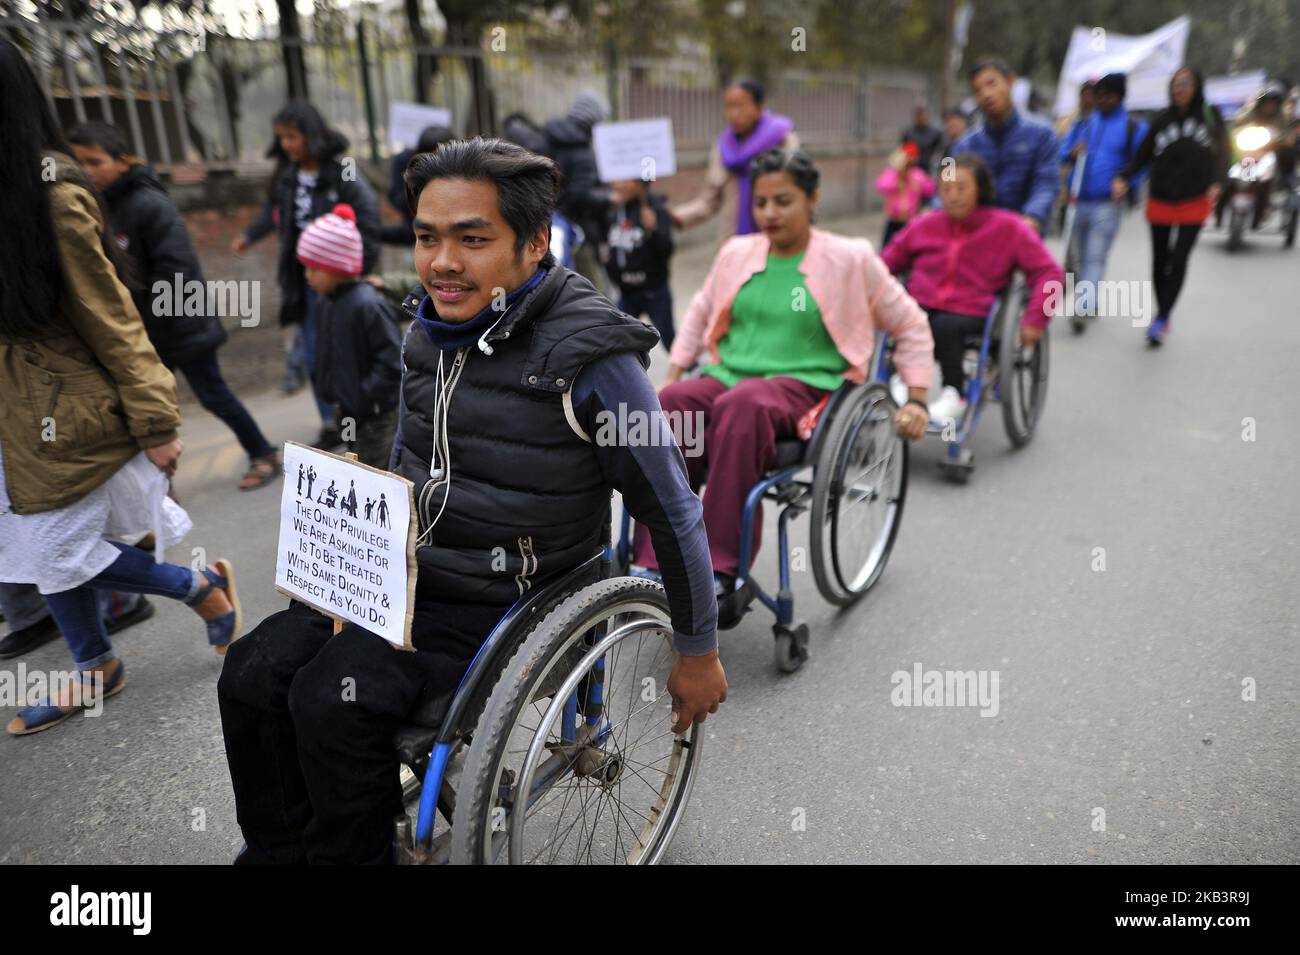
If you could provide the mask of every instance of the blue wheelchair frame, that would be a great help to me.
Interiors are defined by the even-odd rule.
[[[447,765],[457,746],[472,728],[504,665],[526,638],[532,626],[563,598],[610,575],[610,549],[606,547],[562,577],[521,597],[498,622],[480,647],[466,672],[462,677],[437,730],[422,781],[414,841],[417,849],[430,847],[438,810],[451,822],[454,812],[454,795],[445,778]],[[603,660],[592,669],[593,678],[586,681],[585,698],[580,700],[576,691],[565,704],[561,732],[563,742],[576,743],[580,718],[589,726],[596,726],[603,718]],[[553,780],[537,780],[538,788],[543,788]]]
[[[946,464],[961,466],[966,444],[975,432],[983,409],[986,389],[991,388],[994,399],[999,398],[999,381],[987,382],[986,376],[994,335],[1005,301],[1007,290],[999,293],[990,309],[983,328],[976,369],[968,384],[965,397],[968,411],[957,425],[956,435],[946,440]],[[886,355],[888,336],[883,331],[877,333],[871,378],[888,386],[890,375]],[[926,429],[926,434],[943,435],[950,423],[931,418]]]
[[[741,537],[735,586],[738,594],[744,589],[773,613],[778,627],[795,628],[794,599],[790,578],[789,520],[808,511],[813,481],[797,479],[797,475],[813,466],[819,454],[834,411],[855,384],[846,383],[836,390],[820,413],[812,435],[806,442],[798,441],[803,447],[799,462],[769,472],[753,486],[747,494],[742,515]],[[759,507],[764,499],[772,500],[781,508],[778,515],[778,589],[775,595],[768,593],[751,575],[753,559],[752,546],[754,525],[759,515]],[[616,555],[619,568],[625,573],[631,562],[631,515],[623,508]],[[782,444],[790,444],[798,439],[778,440],[778,453]]]

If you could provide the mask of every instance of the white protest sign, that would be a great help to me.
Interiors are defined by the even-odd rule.
[[[414,601],[415,569],[412,483],[405,478],[291,441],[284,447],[284,478],[275,583],[277,590],[339,620],[351,622],[399,647],[412,649],[410,630]]]
[[[388,132],[388,139],[391,145],[412,149],[416,148],[421,132],[429,126],[438,126],[451,127],[451,111],[446,108],[401,101],[393,101],[390,105]]]
[[[666,117],[631,121],[598,123],[594,126],[592,142],[600,180],[607,183],[619,180],[636,180],[651,181],[676,174],[675,153],[671,119]]]

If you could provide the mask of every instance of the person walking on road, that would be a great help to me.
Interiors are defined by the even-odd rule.
[[[983,116],[983,122],[966,133],[950,150],[954,156],[964,152],[974,152],[982,158],[994,177],[996,206],[1020,213],[1042,234],[1057,194],[1058,180],[1057,138],[1051,127],[1017,112],[1011,96],[1014,75],[1004,60],[988,57],[977,62],[969,73],[972,89]]]
[[[314,376],[319,298],[307,284],[296,254],[297,241],[307,224],[344,202],[353,208],[363,247],[362,276],[372,273],[378,260],[380,226],[377,197],[372,187],[355,167],[355,160],[342,156],[349,143],[343,134],[328,126],[318,110],[306,101],[292,101],[273,118],[275,141],[267,155],[278,160],[266,204],[260,216],[232,243],[232,253],[242,256],[250,246],[276,230],[280,241],[278,275],[281,294],[281,325],[299,327],[302,374],[310,380],[322,423],[314,447],[331,451],[343,442],[334,422],[334,408],[320,395],[320,384]]]
[[[765,106],[765,89],[754,80],[744,79],[729,84],[724,93],[724,109],[728,128],[721,133],[711,151],[703,190],[692,199],[671,209],[673,226],[679,230],[687,229],[712,218],[722,210],[730,191],[735,193],[735,210],[728,208],[724,213],[724,222],[734,223],[727,234],[742,235],[759,232],[752,208],[752,189],[749,171],[753,160],[759,155],[775,147],[791,153],[800,146],[791,118],[770,112]],[[733,181],[736,189],[728,189]]]
[[[1150,168],[1149,196],[1146,208],[1152,243],[1152,266],[1157,312],[1145,335],[1149,345],[1160,346],[1168,332],[1173,310],[1185,279],[1189,257],[1202,227],[1216,203],[1227,174],[1230,153],[1226,125],[1219,111],[1205,100],[1202,75],[1188,66],[1176,71],[1170,82],[1170,106],[1156,115],[1135,154],[1115,176],[1112,187],[1117,198],[1128,194],[1133,179],[1145,169]]]
[[[231,428],[251,462],[238,487],[242,492],[264,487],[280,475],[282,468],[280,452],[272,447],[249,412],[223,379],[216,351],[228,339],[219,317],[205,311],[200,315],[174,314],[173,301],[187,300],[193,287],[205,287],[199,260],[187,233],[184,220],[152,168],[129,155],[125,138],[117,128],[100,122],[87,122],[74,127],[68,140],[92,183],[105,196],[117,241],[133,261],[141,285],[131,295],[159,357],[171,370],[183,373],[202,406]]]
[[[0,178],[9,185],[0,212],[0,261],[5,262],[6,280],[0,284],[0,406],[8,410],[0,415],[0,581],[37,585],[72,652],[78,679],[20,711],[6,729],[14,736],[46,730],[125,688],[125,670],[108,640],[97,596],[98,589],[150,593],[184,601],[206,622],[208,642],[221,654],[239,635],[240,613],[231,564],[222,559],[200,571],[156,561],[137,548],[113,540],[153,525],[158,549],[179,541],[190,528],[189,518],[166,494],[182,450],[174,378],[157,356],[121,275],[128,269],[107,226],[107,211],[58,128],[33,71],[13,43],[0,38]]]
[[[1078,193],[1074,230],[1079,256],[1079,276],[1076,286],[1077,301],[1072,326],[1076,333],[1086,329],[1086,321],[1098,317],[1100,283],[1104,279],[1109,252],[1120,227],[1125,209],[1123,200],[1129,189],[1117,190],[1112,182],[1134,156],[1147,133],[1146,123],[1130,117],[1123,105],[1126,92],[1126,76],[1113,72],[1097,80],[1095,93],[1096,109],[1075,126],[1060,148],[1060,163],[1084,162]],[[1138,185],[1144,174],[1136,172],[1129,178],[1129,188]]]

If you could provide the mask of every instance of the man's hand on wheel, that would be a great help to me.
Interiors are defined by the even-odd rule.
[[[701,656],[676,656],[668,682],[668,689],[672,702],[672,731],[679,734],[687,732],[693,723],[703,723],[709,714],[716,713],[720,704],[726,701],[728,686],[718,650]]]

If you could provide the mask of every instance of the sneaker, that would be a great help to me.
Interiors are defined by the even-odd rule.
[[[965,414],[967,402],[953,386],[944,386],[938,398],[929,405],[929,413],[932,421],[945,422],[949,420],[960,421]]]
[[[1148,328],[1146,334],[1146,339],[1149,346],[1156,347],[1160,346],[1168,332],[1169,326],[1169,317],[1164,315],[1157,315]]]
[[[61,633],[52,616],[47,617],[27,627],[12,631],[0,640],[0,659],[7,659],[20,656],[59,637]]]
[[[889,387],[891,395],[897,405],[900,407],[908,401],[908,387],[897,374],[891,376]]]

